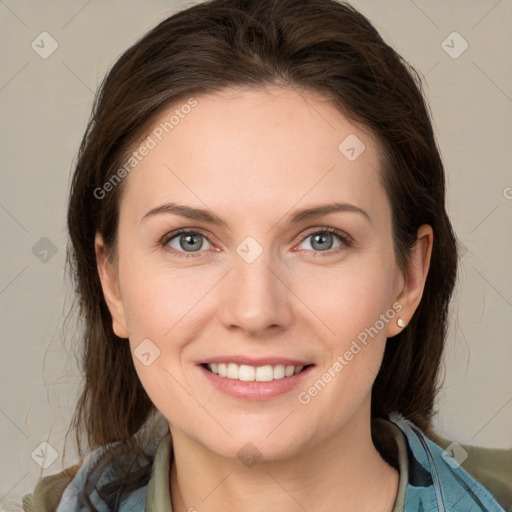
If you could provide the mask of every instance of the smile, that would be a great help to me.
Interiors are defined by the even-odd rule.
[[[211,373],[230,379],[251,382],[251,381],[264,382],[286,378],[300,373],[305,367],[301,365],[300,366],[286,365],[281,364],[275,365],[254,366],[230,362],[228,363],[209,363],[204,365]]]
[[[276,355],[257,358],[233,354],[231,355],[225,354],[200,362],[196,366],[209,384],[225,395],[246,401],[257,401],[268,400],[291,391],[297,387],[312,374],[316,365],[307,359],[294,359]]]

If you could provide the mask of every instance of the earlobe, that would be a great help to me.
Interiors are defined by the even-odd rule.
[[[112,317],[113,326],[113,330],[116,335],[121,338],[128,338],[128,331],[126,327],[126,322],[124,308],[120,292],[117,273],[113,265],[109,260],[103,238],[98,232],[95,238],[95,251],[98,271],[104,297]]]
[[[431,225],[423,225],[418,229],[416,242],[412,250],[410,260],[403,277],[404,281],[402,291],[395,301],[401,305],[400,313],[397,316],[395,322],[388,331],[388,337],[394,336],[406,328],[414,314],[421,301],[430,265],[433,243],[433,231]]]

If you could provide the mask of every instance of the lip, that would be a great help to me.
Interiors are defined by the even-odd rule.
[[[204,375],[208,382],[223,393],[229,396],[250,401],[261,401],[268,400],[292,390],[298,386],[314,369],[315,365],[311,364],[299,373],[292,376],[265,382],[253,381],[242,381],[220,376],[209,371],[204,363],[197,366],[200,372]],[[253,361],[248,363],[241,362],[237,364],[246,364],[255,365],[253,360],[246,358],[238,358],[238,360],[221,358],[208,360],[208,363],[220,361],[239,362],[237,360]],[[279,361],[276,363],[265,363],[268,364],[285,364],[282,359],[266,359],[264,360],[258,360],[257,366],[263,366],[262,361]],[[299,366],[299,364],[289,363],[290,365]],[[288,359],[284,361],[293,361]]]

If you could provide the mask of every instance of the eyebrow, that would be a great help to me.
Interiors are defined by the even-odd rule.
[[[187,218],[205,222],[210,224],[228,227],[227,223],[210,210],[197,208],[192,207],[171,202],[150,209],[142,218],[141,222],[151,217],[162,214],[172,214]],[[296,224],[308,220],[312,220],[331,213],[345,212],[357,213],[363,215],[372,225],[372,221],[368,213],[362,209],[354,205],[345,203],[334,202],[294,211],[293,213],[286,216],[290,224]]]

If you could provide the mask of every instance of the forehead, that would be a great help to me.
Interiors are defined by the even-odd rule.
[[[370,210],[385,206],[384,191],[380,182],[380,164],[377,141],[368,130],[351,122],[330,103],[321,97],[276,87],[261,89],[233,89],[183,100],[166,109],[156,121],[139,148],[145,145],[149,148],[128,176],[121,206],[128,204],[134,215],[142,216],[146,210],[169,201],[178,200],[201,207],[219,208],[228,213],[240,214],[239,207],[247,214],[261,215],[271,207],[288,209],[298,202],[303,206],[312,203],[347,200]]]

